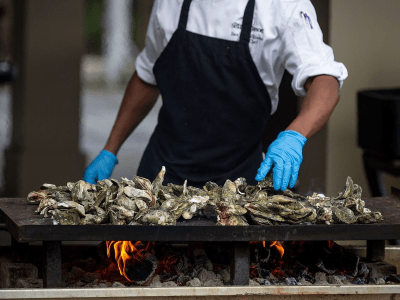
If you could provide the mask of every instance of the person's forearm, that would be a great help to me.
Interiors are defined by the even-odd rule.
[[[159,95],[159,91],[156,86],[148,84],[140,79],[135,72],[127,87],[126,91],[119,110],[118,115],[108,140],[104,149],[113,153],[116,154],[123,143],[149,112],[154,105]]]
[[[299,114],[292,123],[288,126],[286,130],[292,130],[298,132],[308,139],[317,132],[325,125],[339,101],[339,84],[336,78],[328,75],[322,75],[308,79],[305,85],[305,89],[307,90],[307,94],[304,100]]]

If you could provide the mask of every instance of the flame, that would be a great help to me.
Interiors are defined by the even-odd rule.
[[[119,269],[120,274],[124,277],[131,282],[126,273],[126,267],[130,262],[133,263],[142,262],[146,259],[142,252],[147,252],[150,246],[150,242],[147,243],[145,247],[139,250],[138,247],[144,246],[141,241],[138,241],[133,244],[132,242],[128,241],[106,241],[107,251],[107,255],[110,259],[112,255],[112,250],[114,250],[114,257]]]
[[[264,241],[262,241],[263,248],[267,247],[266,246],[266,242]]]
[[[275,246],[279,253],[281,257],[282,258],[284,254],[284,249],[281,243],[277,241],[273,241],[270,246],[270,247]]]

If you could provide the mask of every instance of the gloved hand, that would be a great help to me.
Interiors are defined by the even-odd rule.
[[[288,130],[280,133],[275,141],[268,148],[265,158],[261,164],[255,179],[259,181],[263,180],[274,164],[273,173],[273,183],[274,189],[284,191],[288,185],[291,189],[295,184],[297,179],[300,166],[302,162],[302,150],[304,145],[307,140],[305,137],[296,131]]]
[[[83,180],[92,184],[96,184],[96,181],[106,179],[110,177],[116,164],[118,164],[118,160],[116,156],[112,153],[106,150],[102,150],[99,154],[91,163],[86,169],[84,173]]]

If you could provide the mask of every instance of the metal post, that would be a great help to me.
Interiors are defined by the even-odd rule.
[[[44,252],[43,267],[43,288],[50,288],[61,287],[62,282],[61,275],[61,241],[43,241]]]
[[[249,279],[250,257],[250,242],[235,242],[232,246],[230,254],[230,269],[231,285],[249,285]]]
[[[385,240],[368,240],[367,243],[367,260],[371,262],[382,261],[384,261],[385,257]]]

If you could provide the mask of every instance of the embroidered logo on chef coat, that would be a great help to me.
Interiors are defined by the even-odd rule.
[[[264,30],[263,28],[259,28],[252,26],[251,31],[250,43],[255,44],[263,40],[263,36]],[[235,22],[231,24],[232,29],[231,36],[235,36],[239,40],[242,27],[242,24]]]
[[[306,22],[310,27],[312,30],[313,28],[311,20],[311,18],[307,15],[308,14],[301,11],[300,13],[301,17],[303,17]]]

